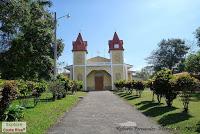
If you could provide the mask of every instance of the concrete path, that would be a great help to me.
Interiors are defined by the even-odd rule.
[[[167,132],[162,129],[148,118],[142,114],[137,110],[133,107],[128,104],[123,100],[109,91],[99,91],[95,92],[89,92],[87,96],[75,107],[71,111],[65,115],[63,119],[47,132],[50,134],[166,134]]]

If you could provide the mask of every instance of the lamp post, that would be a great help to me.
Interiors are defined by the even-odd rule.
[[[65,18],[63,17],[70,18],[70,14],[65,15],[58,18],[57,19],[56,12],[54,12],[54,79],[56,79],[57,73],[57,23],[58,19]]]

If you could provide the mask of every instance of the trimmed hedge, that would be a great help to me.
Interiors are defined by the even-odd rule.
[[[129,81],[122,80],[114,82],[114,84],[118,91],[119,90],[125,90],[127,93],[132,94],[132,92],[135,88],[136,93],[140,98],[143,90],[144,90],[145,86],[145,82],[143,81],[135,81],[133,80]]]

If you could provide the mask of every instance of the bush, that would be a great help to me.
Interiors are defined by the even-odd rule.
[[[3,86],[4,82],[4,80],[0,79],[0,88]]]
[[[32,91],[35,85],[35,83],[30,81],[28,82],[22,80],[18,80],[17,82],[18,90],[20,94],[20,96],[23,96],[24,98],[28,96],[31,96],[32,95]]]
[[[48,86],[47,82],[43,81],[39,81],[41,82],[36,82],[33,87],[32,90],[33,91],[35,92],[31,95],[37,96],[35,97],[40,97],[42,93],[46,91],[48,87]],[[35,94],[34,95],[34,93],[35,93]]]
[[[63,81],[67,81],[69,79],[67,77],[61,74],[57,75],[57,80]]]
[[[60,99],[66,96],[66,92],[64,82],[59,80],[55,80],[57,81],[52,81],[49,86],[49,88],[53,95],[53,100]]]
[[[152,95],[152,101],[154,101],[154,97],[155,93],[153,85],[154,80],[153,79],[149,79],[149,80],[145,82],[145,87],[150,89],[151,90],[153,94]]]
[[[81,81],[76,81],[77,87],[77,91],[81,91],[83,88],[83,82]]]
[[[134,80],[130,81],[125,82],[125,87],[128,93],[131,94],[132,94],[133,89],[135,88],[135,84]]]
[[[142,81],[138,81],[134,82],[134,87],[136,90],[137,95],[138,95],[140,98],[143,90],[144,90],[145,86],[144,82]]]
[[[65,88],[66,93],[67,92],[71,90],[71,80],[67,79],[66,78],[64,86]]]
[[[165,98],[167,105],[168,106],[172,106],[172,103],[173,101],[176,97],[178,93],[173,86],[173,82],[171,82],[172,77],[173,79],[172,71],[168,69],[164,69],[156,73],[156,76],[155,74],[153,84],[152,86],[154,87],[152,88],[156,95],[157,95],[157,99],[159,103],[161,102],[161,98],[164,97],[165,97]]]
[[[3,120],[6,121],[18,121],[22,118],[24,117],[24,112],[23,114],[24,107],[22,107],[18,105],[14,106],[10,105],[9,108],[6,109],[3,115]]]
[[[191,93],[195,90],[199,83],[198,80],[193,77],[189,76],[191,75],[187,73],[183,73],[181,74],[176,76],[175,81],[174,79],[175,83],[175,89],[176,87],[178,91],[179,91],[182,103],[183,103],[185,113],[186,112],[188,112],[188,108],[190,99],[191,97]]]
[[[1,94],[2,94],[2,97],[0,103],[0,119],[2,119],[2,116],[4,112],[9,106],[12,101],[12,100],[16,99],[18,94],[17,91],[17,85],[15,81],[6,81],[4,84]]]
[[[48,86],[47,82],[43,81],[41,81],[39,82],[33,83],[32,91],[32,96],[34,96],[34,106],[36,106],[39,100],[39,98],[43,92],[45,92],[47,90]],[[28,86],[30,84],[30,87],[32,85],[32,83],[31,85],[28,81]]]
[[[114,84],[118,91],[119,90],[123,90],[123,89],[125,86],[125,81],[124,80],[121,80],[114,82]]]

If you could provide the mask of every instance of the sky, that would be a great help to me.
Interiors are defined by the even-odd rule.
[[[108,47],[108,40],[112,39],[115,31],[117,32],[120,39],[124,41],[124,49],[125,47],[124,56],[125,62],[133,65],[133,70],[139,70],[147,65],[147,61],[145,59],[150,56],[151,52],[157,48],[157,44],[163,39],[174,38],[180,38],[185,40],[191,45],[192,49],[195,49],[195,37],[194,33],[197,28],[200,27],[200,0],[52,0],[53,4],[50,10],[57,13],[57,17],[60,17],[69,13],[71,17],[69,18],[63,18],[58,20],[57,37],[63,39],[65,46],[64,51],[59,59],[59,62],[64,62],[63,66],[72,64],[72,41],[75,41],[80,31],[84,40],[88,42],[88,51],[87,58],[98,56],[101,56],[109,58]]]

